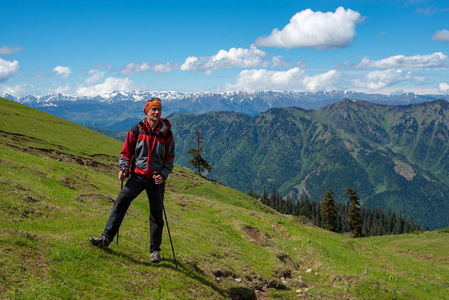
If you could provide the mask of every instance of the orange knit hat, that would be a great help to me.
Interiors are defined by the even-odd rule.
[[[162,107],[161,102],[162,101],[158,98],[152,98],[148,100],[144,108],[144,113],[147,114],[148,110],[153,106],[158,106]]]

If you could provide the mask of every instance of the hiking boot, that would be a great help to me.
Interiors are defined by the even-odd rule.
[[[154,263],[159,263],[161,260],[161,256],[159,252],[157,251],[153,251],[155,252],[152,252],[150,257],[150,261]]]
[[[103,235],[97,238],[91,237],[90,236],[89,240],[93,245],[102,248],[108,248],[108,247],[110,243],[109,239],[105,236]]]

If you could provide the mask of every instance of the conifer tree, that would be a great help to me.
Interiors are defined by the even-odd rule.
[[[351,233],[352,237],[355,238],[362,237],[362,220],[360,210],[360,205],[358,197],[356,194],[356,192],[348,187],[346,192],[345,193],[345,194],[349,194],[350,205],[348,215],[348,219],[349,217],[348,223]]]
[[[394,229],[393,234],[399,234],[403,233],[404,225],[404,221],[403,217],[400,212],[397,218]]]
[[[333,198],[334,192],[333,194],[332,189],[328,189],[330,190],[324,194],[323,195],[324,199],[321,205],[321,216],[324,220],[324,223],[323,228],[328,230],[331,231],[336,232],[337,230],[337,212],[335,208],[335,203]]]
[[[254,194],[252,188],[252,184],[250,184],[249,189],[248,195],[251,197],[254,197]]]
[[[193,157],[188,163],[193,166],[197,170],[197,174],[200,175],[205,169],[209,172],[211,172],[213,168],[209,163],[209,162],[202,157],[201,153],[206,151],[205,150],[201,148],[201,144],[204,139],[200,136],[200,131],[196,127],[195,139],[194,139],[197,144],[197,148],[189,150],[187,153],[192,155]]]
[[[275,209],[276,209],[276,190],[274,186],[272,192],[270,195],[270,202],[269,206]]]
[[[270,204],[269,203],[267,194],[266,190],[266,186],[264,184],[264,188],[263,193],[261,198],[261,202],[266,205]]]
[[[289,214],[294,214],[294,206],[292,201],[289,194],[288,196],[287,194],[286,201],[286,213]]]

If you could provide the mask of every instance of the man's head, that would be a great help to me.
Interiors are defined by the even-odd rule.
[[[162,108],[161,104],[161,100],[158,98],[152,98],[148,100],[144,108],[144,113],[147,114],[147,113],[153,105],[154,106],[160,106],[158,107]]]
[[[153,98],[149,100],[148,100],[144,108],[144,112],[147,116],[149,123],[150,121],[154,124],[157,124],[161,116],[162,107],[161,104],[161,100],[158,98]]]

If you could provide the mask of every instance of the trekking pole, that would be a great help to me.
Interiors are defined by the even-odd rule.
[[[117,231],[117,235],[116,244],[118,247],[119,239],[119,228]],[[123,188],[123,180],[121,180],[121,191]]]
[[[168,222],[165,209],[163,202],[161,190],[160,183],[158,186],[160,198],[160,200],[162,207],[165,219],[165,221],[167,225],[167,229],[171,245],[171,247],[175,264],[176,265],[176,269],[178,268],[177,261],[176,259],[173,245]],[[157,172],[155,172],[155,175],[157,175]]]

